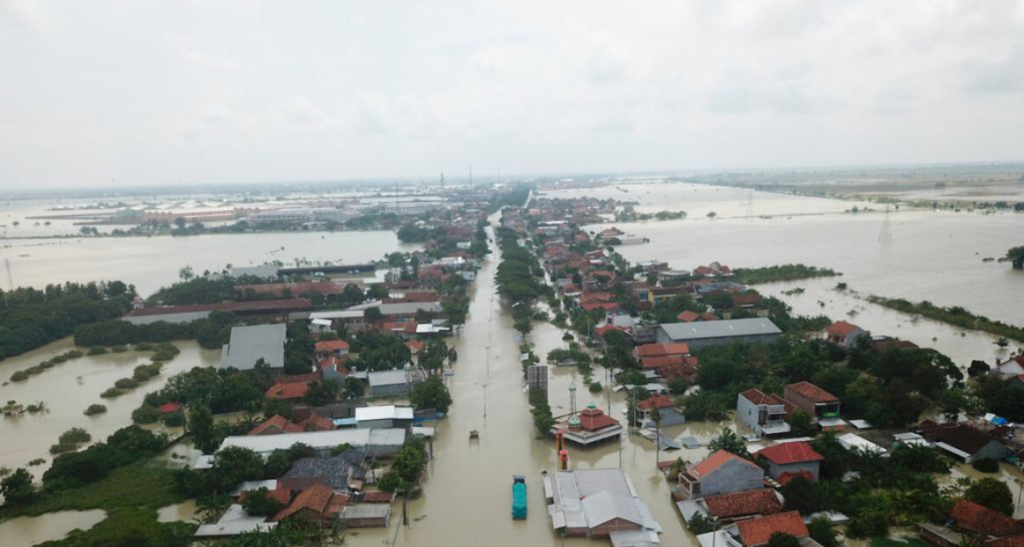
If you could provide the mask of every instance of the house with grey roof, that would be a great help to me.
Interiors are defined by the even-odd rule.
[[[254,368],[256,363],[261,359],[272,369],[284,369],[284,349],[286,338],[286,328],[284,324],[269,324],[271,325],[237,326],[232,328],[229,343],[223,346],[220,367],[225,368],[231,367],[241,370],[250,370]]]
[[[608,538],[615,534],[648,532],[654,535],[661,532],[661,528],[644,502],[640,499],[634,486],[624,472],[618,469],[578,469],[544,474],[543,484],[553,528],[568,537]]]
[[[364,451],[352,449],[335,456],[325,457],[310,457],[302,458],[294,462],[284,476],[279,479],[280,486],[296,491],[302,491],[316,484],[323,484],[335,491],[357,491],[362,489],[366,473],[364,465],[367,456]]]
[[[371,371],[366,374],[371,396],[400,396],[409,394],[414,386],[425,381],[426,376],[424,371],[420,368],[407,364],[404,369],[381,371]]]
[[[741,319],[696,322],[686,323],[667,323],[659,325],[656,331],[656,342],[660,344],[675,343],[687,343],[691,350],[712,346],[725,345],[734,342],[741,342],[763,344],[774,343],[780,336],[782,331],[767,318],[747,318]]]

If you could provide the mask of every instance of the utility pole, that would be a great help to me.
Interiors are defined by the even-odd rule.
[[[890,204],[887,203],[883,219],[882,227],[878,239],[879,242],[885,244],[892,242],[892,230],[890,214]]]

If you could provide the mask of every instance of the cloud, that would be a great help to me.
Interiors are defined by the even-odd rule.
[[[55,16],[47,1],[43,0],[0,0],[0,23],[6,23],[18,29],[44,34],[52,31],[55,27]]]

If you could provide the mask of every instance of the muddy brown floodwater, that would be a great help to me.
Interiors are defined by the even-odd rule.
[[[0,361],[0,379],[7,385],[0,385],[0,402],[14,400],[22,404],[43,402],[47,408],[44,412],[0,419],[0,427],[4,440],[0,447],[0,467],[25,467],[30,460],[44,457],[46,464],[27,468],[39,479],[52,462],[48,447],[56,443],[60,434],[74,427],[81,427],[91,434],[93,442],[102,440],[119,429],[132,424],[131,414],[141,403],[146,393],[160,389],[170,376],[197,366],[211,366],[219,363],[220,350],[203,350],[194,342],[174,342],[182,352],[165,365],[160,375],[144,383],[134,390],[112,399],[102,399],[99,394],[113,386],[118,379],[132,376],[133,368],[138,365],[149,363],[152,353],[131,351],[79,358],[54,367],[23,382],[8,382],[11,374],[74,348],[72,341],[69,337],[23,355]],[[104,404],[108,409],[106,413],[88,417],[83,415],[84,410],[93,403]]]
[[[87,530],[106,518],[106,512],[102,510],[90,510],[88,511],[64,511],[45,514],[33,517],[19,517],[0,523],[0,545],[15,547],[26,547],[49,541],[62,539],[74,529]]]
[[[348,536],[347,543],[361,547],[394,541],[394,545],[445,546],[604,545],[607,541],[559,538],[553,531],[546,510],[540,472],[557,468],[552,438],[537,439],[532,422],[511,317],[495,293],[494,274],[501,252],[495,252],[483,265],[474,287],[469,320],[463,331],[450,340],[460,355],[450,385],[454,402],[449,417],[439,424],[434,459],[430,462],[422,496],[409,503],[411,526],[401,527],[400,506],[390,529],[364,529]],[[663,528],[662,541],[669,545],[696,545],[695,539],[685,531],[670,497],[669,486],[657,469],[653,443],[633,434],[620,445],[614,442],[590,449],[570,448],[571,466],[578,468],[617,468],[621,464]],[[550,402],[556,414],[569,411],[569,383],[578,384],[578,405],[586,405],[590,397],[576,368],[552,368],[549,388]],[[528,339],[542,358],[552,349],[563,346],[562,331],[546,322],[536,322]],[[514,473],[527,475],[529,515],[523,522],[511,520],[511,484]],[[688,430],[707,441],[721,426],[702,423],[664,429],[674,437]],[[616,393],[611,397],[612,415],[621,420],[626,401]],[[703,450],[673,452],[685,459],[697,460],[705,454]],[[594,395],[592,400],[607,411],[606,394]],[[467,440],[472,429],[480,431],[480,442]],[[594,378],[604,383],[604,371],[596,367]],[[486,418],[483,413],[486,393]]]

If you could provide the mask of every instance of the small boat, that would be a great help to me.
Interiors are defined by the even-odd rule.
[[[479,432],[475,429],[470,431],[469,435],[469,439],[471,440],[475,439],[479,439]]]
[[[521,475],[514,475],[512,487],[512,519],[517,520],[527,519],[527,492],[525,480],[525,476]]]

